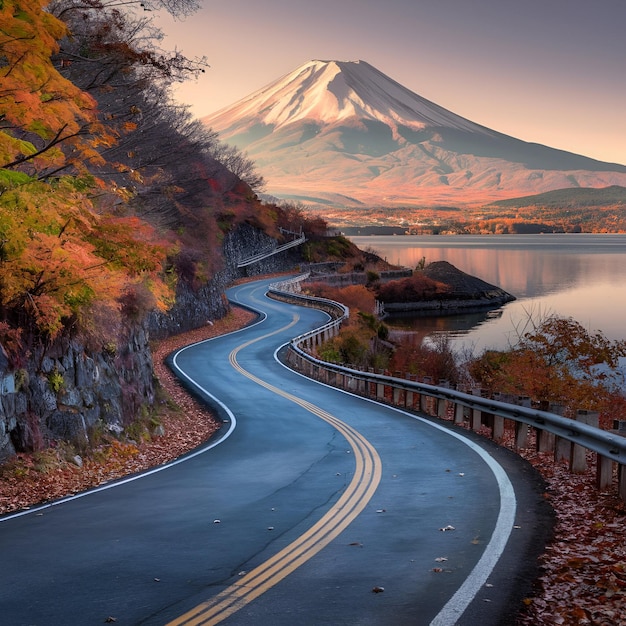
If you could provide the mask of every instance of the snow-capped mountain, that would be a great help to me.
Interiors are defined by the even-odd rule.
[[[221,139],[246,151],[268,183],[268,193],[280,197],[338,205],[421,205],[452,204],[465,205],[571,187],[626,186],[626,166],[608,163],[507,136],[465,119],[412,92],[363,61],[349,62],[316,60],[307,63],[231,106],[203,119],[204,123],[219,132]]]

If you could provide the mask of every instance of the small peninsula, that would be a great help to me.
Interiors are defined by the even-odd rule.
[[[499,307],[516,299],[513,295],[500,288],[462,271],[446,261],[431,262],[416,275],[430,282],[434,288],[415,290],[411,289],[410,278],[394,282],[399,283],[398,288],[390,288],[390,282],[379,291],[378,298],[384,308],[384,316],[402,315],[429,316],[438,316],[481,311]]]

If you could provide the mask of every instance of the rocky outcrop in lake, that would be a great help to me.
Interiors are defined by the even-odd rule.
[[[446,261],[439,261],[428,264],[422,271],[423,275],[432,280],[442,283],[448,287],[446,293],[438,293],[418,300],[406,302],[383,302],[384,315],[438,316],[481,311],[499,307],[516,299],[513,295],[472,275],[465,273]]]

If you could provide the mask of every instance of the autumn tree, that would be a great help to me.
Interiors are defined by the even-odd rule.
[[[439,334],[427,338],[420,333],[409,333],[394,341],[394,349],[389,366],[390,370],[417,375],[421,379],[428,376],[435,385],[444,380],[454,385],[460,382],[461,374],[458,358],[453,349],[451,342],[445,334]]]
[[[117,308],[116,303],[129,285],[145,282],[152,286],[154,306],[166,307],[169,291],[161,277],[167,247],[145,223],[97,217],[85,192],[85,182],[68,176],[50,185],[22,175],[16,180],[5,180],[0,213],[0,317],[14,328],[23,328],[46,340],[53,340],[74,321],[83,323],[90,308],[98,301]]]
[[[428,277],[418,271],[413,274],[413,276],[387,282],[378,286],[377,291],[377,298],[383,302],[412,302],[431,299],[446,294],[450,290],[449,286]]]
[[[263,181],[254,169],[254,165],[242,152],[219,141],[217,134],[192,118],[187,107],[174,103],[170,93],[172,84],[199,75],[207,66],[205,57],[189,59],[178,51],[171,52],[161,49],[162,32],[153,25],[150,14],[142,10],[163,4],[176,15],[189,12],[197,4],[186,2],[156,2],[141,6],[140,12],[128,10],[139,6],[136,2],[120,3],[95,0],[55,0],[50,8],[68,22],[72,36],[62,40],[57,60],[64,74],[97,100],[101,122],[118,138],[116,143],[101,152],[107,164],[96,173],[113,184],[116,191],[126,200],[132,199],[138,214],[160,226],[173,227],[189,227],[188,218],[196,211],[201,212],[195,226],[206,221],[205,208],[213,203],[215,192],[225,192],[241,178],[255,191],[261,188]]]
[[[530,329],[520,334],[517,343],[507,351],[489,350],[470,362],[469,369],[472,376],[481,386],[491,391],[528,396],[539,402],[550,402],[564,405],[571,415],[577,409],[597,410],[604,413],[605,426],[609,423],[612,404],[620,403],[618,366],[620,358],[626,356],[626,341],[609,341],[601,332],[591,333],[573,319],[556,316],[550,316],[536,323],[530,322]]]
[[[243,203],[248,218],[259,206],[241,198],[245,191],[228,196],[246,175],[260,183],[246,157],[220,143],[215,133],[191,117],[188,108],[175,104],[169,91],[173,83],[203,71],[207,61],[160,49],[161,34],[144,10],[163,8],[179,16],[198,8],[195,0],[152,0],[148,2],[105,0],[55,0],[43,11],[43,2],[22,3],[9,0],[0,3],[0,265],[0,318],[12,329],[24,328],[49,340],[77,323],[88,326],[88,312],[105,305],[134,317],[150,306],[167,307],[179,278],[194,284],[198,277],[207,280],[219,250],[215,215],[229,203]],[[158,239],[155,227],[166,234]]]
[[[18,169],[39,176],[70,164],[84,171],[87,163],[102,163],[97,147],[110,144],[112,138],[97,122],[95,100],[61,75],[51,61],[51,57],[58,49],[58,41],[68,33],[65,24],[43,9],[45,1],[20,2],[16,0],[4,0],[0,6],[0,168]]]

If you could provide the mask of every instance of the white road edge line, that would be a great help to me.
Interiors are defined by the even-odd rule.
[[[503,553],[514,526],[517,505],[514,488],[502,466],[482,447],[462,435],[421,417],[386,404],[386,407],[415,419],[458,439],[478,454],[491,470],[498,484],[500,499],[500,509],[493,534],[481,557],[464,582],[431,622],[429,626],[451,626],[456,623],[488,579]],[[274,359],[285,368],[302,377],[334,390],[377,404],[375,400],[358,395],[309,378],[287,366],[278,359],[278,352],[289,344],[285,343],[274,351]]]
[[[199,390],[223,409],[230,419],[230,426],[227,432],[217,440],[164,464],[129,477],[113,481],[91,489],[44,504],[35,506],[21,511],[0,517],[0,523],[27,515],[36,513],[53,507],[138,480],[170,468],[204,453],[222,443],[230,436],[236,427],[237,423],[235,416],[228,407],[179,368],[176,362],[176,357],[185,350],[191,347],[240,332],[261,323],[266,319],[266,315],[260,311],[256,311],[262,317],[254,323],[237,330],[188,345],[175,352],[172,361],[173,365],[180,374]]]
[[[463,584],[430,623],[430,626],[449,626],[455,623],[473,600],[480,589],[484,585],[503,552],[514,525],[516,502],[514,489],[503,468],[482,448],[470,440],[441,426],[421,417],[401,410],[395,407],[387,407],[442,431],[458,439],[477,453],[491,469],[498,484],[500,493],[500,510],[496,523],[496,528],[482,556]],[[172,363],[178,372],[194,386],[220,406],[230,418],[230,428],[220,439],[168,463],[133,476],[100,486],[62,499],[5,516],[0,518],[0,523],[26,515],[31,514],[96,493],[126,484],[162,471],[191,459],[215,447],[227,439],[236,428],[236,418],[229,408],[178,367],[176,359],[180,353],[194,346],[243,331],[264,322],[267,316],[262,311],[256,310],[262,316],[257,322],[227,334],[203,340],[184,347],[174,353]],[[288,367],[278,359],[278,353],[287,343],[274,350],[274,359],[286,369],[308,380],[313,380]],[[317,381],[312,381],[340,392],[374,403],[375,401]],[[246,305],[248,309],[255,310]]]

